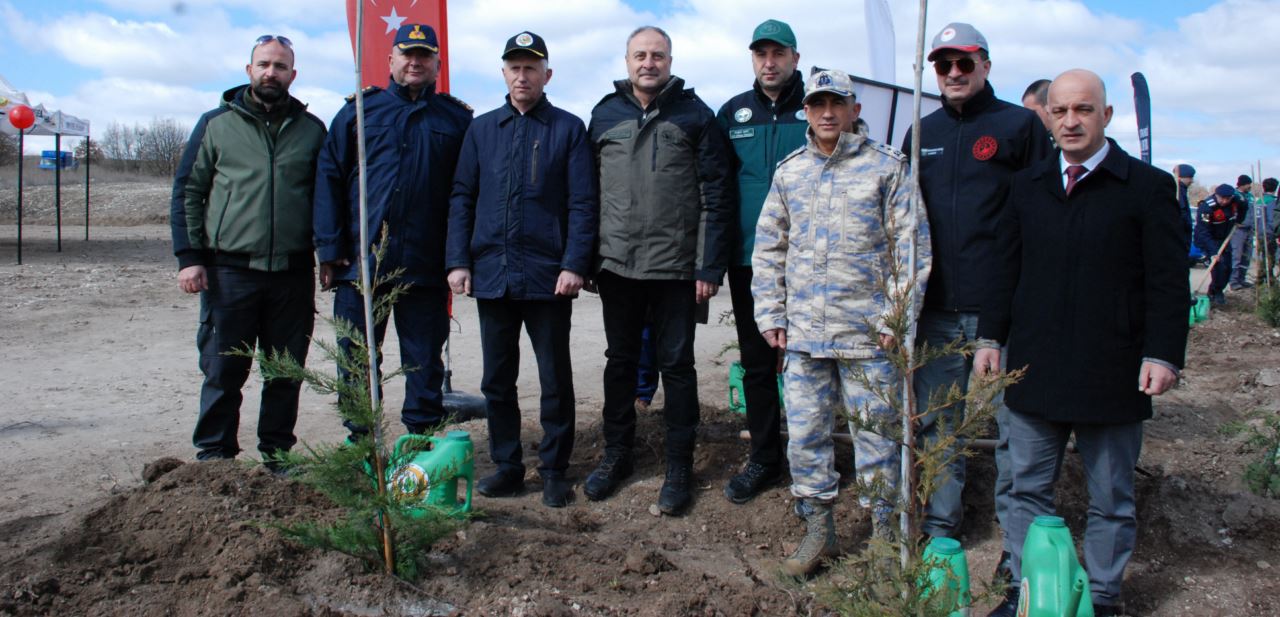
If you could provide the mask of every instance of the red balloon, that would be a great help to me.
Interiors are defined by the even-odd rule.
[[[19,105],[10,109],[8,113],[8,117],[11,124],[16,128],[20,130],[24,130],[29,128],[35,123],[35,115],[30,107],[23,105]]]

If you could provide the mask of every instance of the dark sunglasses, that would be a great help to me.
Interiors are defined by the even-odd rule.
[[[287,48],[292,49],[292,44],[291,40],[284,36],[281,36],[266,34],[257,38],[255,42],[255,47],[273,41],[277,41]]]
[[[946,75],[950,73],[953,65],[957,67],[962,73],[967,74],[972,73],[976,67],[976,63],[974,59],[968,57],[964,57],[953,61],[944,59],[936,60],[934,63],[935,72],[939,75]]]

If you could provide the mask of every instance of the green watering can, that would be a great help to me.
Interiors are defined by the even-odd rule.
[[[954,609],[948,617],[970,617],[970,584],[966,557],[959,541],[944,537],[935,537],[930,540],[922,556],[922,561],[931,566],[928,572],[928,585],[924,595],[942,594],[944,604]]]
[[[425,513],[426,508],[437,508],[456,518],[471,512],[474,477],[474,447],[468,431],[453,430],[443,437],[408,434],[401,437],[395,443],[388,468],[388,489],[403,501],[420,502],[422,506],[417,513]],[[459,479],[465,480],[465,496],[459,496]]]
[[[1055,516],[1037,516],[1029,529],[1024,543],[1021,564],[1022,579],[1017,616],[1022,617],[1094,617],[1092,602],[1088,594],[1088,575],[1079,563],[1071,536],[1063,518]]]

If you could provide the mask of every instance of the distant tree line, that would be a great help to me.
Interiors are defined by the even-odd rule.
[[[92,163],[102,163],[109,168],[118,170],[165,177],[174,175],[183,153],[191,129],[171,118],[156,118],[146,125],[136,124],[129,126],[113,122],[99,135],[90,140]],[[76,157],[82,159],[85,155],[85,144],[83,140],[76,147]]]

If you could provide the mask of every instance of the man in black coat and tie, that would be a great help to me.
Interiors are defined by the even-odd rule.
[[[1171,176],[1124,153],[1104,132],[1112,114],[1102,81],[1093,72],[1077,69],[1061,74],[1049,88],[1049,113],[1059,154],[1013,176],[1001,222],[992,280],[978,328],[981,346],[975,357],[975,372],[984,375],[1000,370],[1000,344],[1007,344],[1008,367],[1027,367],[1024,379],[1008,388],[1005,399],[1010,413],[1011,510],[1005,531],[1014,550],[1012,568],[1015,585],[1021,578],[1022,546],[1032,519],[1054,511],[1054,490],[1068,437],[1074,433],[1083,461],[1090,499],[1083,551],[1096,616],[1122,615],[1121,582],[1136,539],[1134,469],[1141,449],[1143,422],[1152,417],[1152,398],[1174,387],[1183,364],[1188,328],[1186,306],[1189,290],[1185,253],[1187,242]],[[992,616],[1015,615],[1018,594],[991,612]]]

